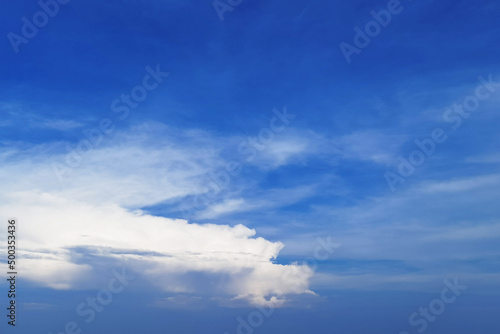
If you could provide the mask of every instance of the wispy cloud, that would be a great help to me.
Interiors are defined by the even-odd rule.
[[[294,188],[274,189],[259,190],[245,189],[245,199],[241,198],[227,199],[219,203],[209,206],[197,214],[195,218],[202,219],[213,219],[225,214],[248,211],[283,207],[284,206],[293,204],[314,195],[316,192],[317,185],[310,185],[308,186],[299,186]]]
[[[48,118],[38,115],[24,105],[17,103],[0,102],[0,110],[2,110],[4,117],[0,122],[0,127],[17,127],[39,129],[49,129],[63,131],[71,130],[82,127],[83,123],[78,122],[72,119],[66,119]]]
[[[430,182],[421,186],[419,190],[426,193],[436,193],[457,192],[461,192],[473,190],[480,187],[497,185],[500,181],[500,175],[495,174],[493,175],[482,175],[474,177],[465,178],[442,182]]]
[[[392,134],[388,134],[382,131],[371,130],[369,131],[359,131],[341,137],[335,140],[342,151],[342,157],[346,159],[352,159],[376,163],[379,164],[388,164],[392,163],[400,148],[404,143],[406,136],[400,136]]]

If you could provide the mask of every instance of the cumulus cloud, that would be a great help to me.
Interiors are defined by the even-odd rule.
[[[125,263],[130,270],[137,272],[153,286],[162,291],[174,293],[206,293],[210,291],[225,298],[243,299],[253,304],[272,304],[278,306],[284,303],[287,295],[306,293],[313,273],[308,267],[296,265],[280,265],[273,262],[283,247],[282,243],[269,241],[256,236],[256,231],[241,225],[232,226],[212,224],[197,224],[184,220],[150,215],[137,208],[195,194],[202,185],[203,175],[207,169],[217,165],[217,150],[201,144],[200,133],[186,132],[182,143],[171,138],[165,133],[158,137],[158,131],[166,131],[158,128],[148,132],[136,129],[136,134],[120,133],[107,144],[94,148],[77,168],[72,169],[67,179],[61,183],[54,173],[52,162],[65,160],[65,151],[52,156],[57,144],[13,149],[1,156],[0,179],[6,190],[0,194],[0,211],[4,222],[10,215],[19,218],[22,236],[23,276],[36,284],[57,289],[74,289],[89,284],[89,278],[99,271],[99,263]],[[88,261],[89,255],[101,261]]]

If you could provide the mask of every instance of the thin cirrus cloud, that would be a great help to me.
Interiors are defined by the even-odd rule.
[[[14,127],[21,128],[42,129],[64,131],[73,130],[73,129],[82,127],[84,124],[71,119],[59,119],[43,117],[30,110],[31,108],[21,103],[13,102],[0,102],[0,109],[4,115],[0,123],[0,127]]]
[[[293,204],[314,195],[318,188],[318,185],[309,185],[307,186],[299,186],[294,188],[272,189],[268,189],[264,191],[252,191],[254,192],[253,196],[245,194],[247,198],[232,198],[226,199],[221,202],[210,205],[196,214],[194,218],[201,219],[213,219],[223,215],[266,209],[283,207],[284,206]]]

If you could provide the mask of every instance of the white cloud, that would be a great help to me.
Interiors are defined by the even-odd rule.
[[[377,131],[370,130],[372,131],[360,131],[349,134],[336,139],[337,144],[343,152],[343,158],[348,159],[367,161],[383,164],[388,164],[392,163],[394,158],[407,137],[394,135],[390,135]]]
[[[245,205],[246,201],[240,198],[238,199],[229,199],[211,206],[197,214],[195,218],[202,219],[212,219],[224,214],[232,213],[242,211],[249,210],[252,206]]]
[[[73,120],[55,119],[50,119],[41,117],[31,110],[31,108],[19,103],[5,102],[0,101],[0,108],[4,117],[0,121],[0,127],[15,126],[58,130],[62,131],[71,130],[82,126],[83,124]]]
[[[466,163],[490,164],[496,164],[500,163],[500,154],[496,153],[491,153],[493,154],[487,154],[476,156],[472,156],[465,159]]]
[[[250,199],[237,198],[231,199],[226,199],[222,202],[211,205],[194,216],[198,219],[213,219],[226,214],[241,212],[247,212],[251,210],[275,208],[293,204],[315,194],[318,186],[312,185],[308,186],[299,186],[294,188],[272,189],[268,189],[262,192],[260,191],[254,191]]]
[[[289,163],[293,159],[305,154],[309,153],[312,144],[306,137],[291,137],[289,138],[277,139],[269,144],[256,159],[255,162],[261,166],[267,166],[272,169],[280,167]]]
[[[271,242],[255,236],[256,231],[241,225],[233,226],[190,223],[186,221],[148,215],[136,209],[143,206],[194,194],[201,188],[204,172],[218,164],[216,152],[208,145],[199,145],[203,140],[198,133],[182,133],[185,137],[183,141],[173,140],[167,135],[160,136],[158,132],[166,129],[152,129],[136,128],[137,133],[118,133],[113,141],[88,153],[80,167],[73,170],[66,183],[60,183],[52,169],[50,152],[58,149],[54,146],[44,145],[22,150],[13,148],[9,155],[4,155],[0,171],[0,180],[5,190],[0,195],[0,218],[4,221],[10,216],[17,216],[22,233],[23,273],[25,278],[40,285],[60,289],[73,289],[87,284],[99,269],[94,263],[82,260],[85,252],[109,262],[126,262],[128,267],[143,274],[145,279],[162,291],[200,293],[214,289],[216,294],[226,297],[242,298],[253,304],[273,303],[278,306],[286,301],[286,295],[307,293],[309,281],[313,274],[310,268],[296,265],[280,265],[272,263],[284,245],[279,242]],[[196,275],[210,275],[212,280],[197,280]],[[58,161],[64,161],[64,154],[53,157]],[[236,207],[241,204],[237,201],[229,204]]]
[[[492,175],[482,175],[474,177],[465,178],[448,181],[440,182],[430,182],[419,187],[418,190],[422,192],[431,193],[435,193],[458,192],[462,192],[472,190],[478,188],[492,186],[497,185],[500,181],[500,175],[496,174]]]
[[[500,237],[500,223],[492,223],[494,224],[482,225],[478,226],[477,224],[469,224],[469,226],[454,226],[451,228],[445,228],[440,231],[425,238],[425,240],[439,240],[437,241],[446,240],[482,240],[495,239]]]
[[[32,127],[46,128],[50,129],[61,130],[61,131],[70,130],[75,128],[82,127],[83,124],[72,120],[55,120],[41,119],[43,120],[32,121],[31,124]]]

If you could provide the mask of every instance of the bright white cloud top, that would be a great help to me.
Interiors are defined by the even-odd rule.
[[[153,141],[154,134],[146,135],[137,128],[134,135],[121,133],[108,145],[93,150],[84,163],[68,175],[66,182],[60,183],[52,168],[53,158],[45,159],[59,144],[14,149],[4,154],[0,179],[6,190],[0,194],[0,211],[4,220],[10,215],[19,217],[23,277],[39,285],[56,289],[75,289],[89,284],[89,278],[100,269],[90,261],[82,260],[83,254],[90,254],[110,263],[126,265],[129,271],[139,273],[151,285],[164,292],[202,294],[213,291],[213,297],[243,300],[259,305],[267,304],[280,305],[284,303],[287,295],[309,293],[308,286],[313,273],[308,266],[273,264],[283,246],[282,242],[272,242],[256,236],[256,231],[241,225],[234,226],[190,223],[185,220],[153,216],[137,209],[181,196],[196,194],[203,184],[202,176],[216,161],[213,153],[195,144],[200,134],[185,135],[190,139],[181,146],[164,139]],[[186,279],[194,273],[213,278],[209,280]],[[190,145],[189,155],[185,153]]]

